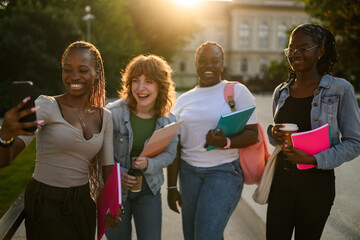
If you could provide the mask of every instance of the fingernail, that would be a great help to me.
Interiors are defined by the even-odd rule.
[[[29,96],[23,99],[24,104],[25,103],[29,101],[31,97]]]
[[[40,120],[36,121],[37,125],[41,125],[44,124],[44,120]]]
[[[31,108],[31,111],[34,112],[38,110],[39,109],[41,108],[38,106],[36,107]]]

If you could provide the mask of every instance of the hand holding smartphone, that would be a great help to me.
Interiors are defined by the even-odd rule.
[[[33,89],[33,83],[30,81],[16,81],[11,83],[10,91],[11,95],[11,106],[13,107],[20,103],[23,99],[30,96],[31,98],[26,104],[23,108],[20,109],[20,111],[31,108],[35,107]],[[24,117],[23,117],[18,121],[20,122],[31,122],[36,121],[36,113],[34,112]],[[23,129],[24,131],[33,132],[37,129],[36,125],[35,127],[25,128]]]

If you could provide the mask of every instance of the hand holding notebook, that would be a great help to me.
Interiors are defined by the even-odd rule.
[[[238,133],[242,131],[246,125],[250,117],[255,109],[255,106],[250,106],[250,107],[238,110],[221,116],[215,129],[214,128],[215,135],[216,133],[216,129],[220,129],[225,135],[225,136],[229,137]],[[216,147],[211,145],[207,145],[205,146],[207,150],[207,151],[218,148]]]
[[[97,206],[98,216],[98,240],[100,240],[105,232],[107,228],[105,225],[105,220],[108,213],[113,217],[114,217],[120,208],[122,203],[121,177],[120,164],[116,162],[105,184],[101,191],[98,202]]]
[[[329,124],[324,124],[318,128],[308,131],[295,133],[291,134],[292,141],[293,147],[299,149],[303,151],[309,155],[314,155],[326,149],[330,148],[331,144],[330,132],[330,128]],[[315,167],[314,165],[310,164],[298,164],[298,168],[301,170],[307,169]]]

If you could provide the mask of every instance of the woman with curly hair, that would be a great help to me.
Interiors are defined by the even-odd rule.
[[[111,170],[114,163],[113,154],[112,132],[113,126],[110,112],[104,108],[105,98],[105,82],[103,65],[101,56],[97,48],[89,42],[78,41],[69,45],[62,57],[62,80],[67,92],[61,95],[55,96],[40,95],[35,102],[36,107],[32,109],[20,110],[30,98],[25,98],[22,102],[5,114],[2,125],[1,132],[0,162],[2,167],[8,165],[31,141],[35,135],[37,140],[35,170],[25,190],[25,222],[27,239],[94,239],[96,223],[96,206],[95,201],[99,191],[101,174],[104,182]],[[37,122],[20,123],[18,119],[36,111]],[[38,126],[37,132],[26,132],[23,128]],[[120,220],[116,217],[115,222]]]
[[[335,46],[335,39],[332,33],[323,27],[313,24],[301,24],[293,30],[290,36],[289,46],[284,51],[290,65],[290,72],[288,81],[281,84],[275,89],[273,96],[273,113],[275,125],[267,128],[271,144],[285,144],[284,134],[279,129],[283,123],[292,123],[297,124],[300,132],[317,128],[328,123],[331,129],[331,147],[317,154],[310,156],[298,149],[289,146],[289,151],[281,151],[278,156],[278,161],[268,201],[266,230],[267,240],[290,240],[295,228],[295,239],[311,240],[320,238],[335,198],[335,183],[334,168],[357,157],[360,152],[360,121],[359,110],[352,85],[348,81],[330,75],[338,58]],[[299,170],[296,164],[311,164],[316,167],[304,170]]]
[[[154,55],[140,55],[131,60],[122,76],[122,89],[119,93],[120,100],[110,103],[106,106],[112,113],[114,128],[114,151],[115,161],[120,162],[122,178],[124,215],[120,224],[115,228],[108,229],[106,235],[109,240],[114,239],[122,239],[126,240],[131,239],[132,231],[131,220],[133,216],[138,240],[146,239],[157,240],[161,239],[161,231],[162,217],[160,188],[164,180],[163,169],[173,162],[176,154],[177,142],[177,135],[172,139],[165,151],[151,158],[143,157],[139,156],[147,140],[152,134],[156,130],[176,121],[174,116],[170,111],[175,101],[175,91],[174,84],[171,77],[172,71],[167,62],[161,57]],[[129,174],[130,169],[141,170],[143,177],[141,191],[137,192],[131,191],[137,182],[135,177]]]

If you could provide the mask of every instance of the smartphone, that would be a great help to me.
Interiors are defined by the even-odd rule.
[[[34,107],[35,107],[33,89],[33,82],[29,81],[15,81],[11,83],[10,91],[11,97],[11,106],[13,107],[17,105],[19,103],[25,98],[29,96],[32,98],[27,102],[27,103],[20,111]],[[35,112],[33,113],[28,115],[20,119],[19,122],[31,122],[36,121],[36,114]],[[37,129],[36,125],[35,127],[25,128],[23,129],[24,131],[33,132]]]

